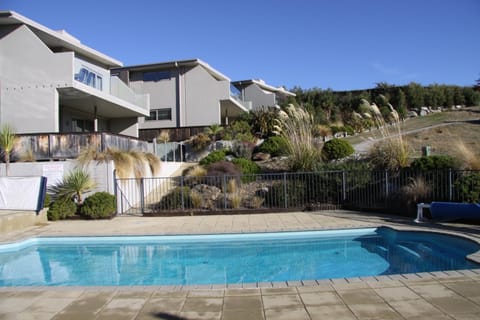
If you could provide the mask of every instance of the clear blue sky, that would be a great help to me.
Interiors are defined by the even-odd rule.
[[[54,30],[64,29],[87,45],[128,65],[197,58],[202,59],[233,80],[256,79],[260,78],[272,85],[299,86],[305,89],[316,87],[324,89],[347,90],[370,88],[380,81],[400,86],[413,81],[426,85],[434,83],[462,85],[472,85],[480,76],[480,0],[284,0],[244,0],[240,1],[220,0],[139,0],[135,1],[105,0],[0,0],[0,9],[15,11]]]

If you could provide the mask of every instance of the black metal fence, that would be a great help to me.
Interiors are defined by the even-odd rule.
[[[305,173],[288,173],[232,176],[217,176],[199,177],[185,176],[165,178],[116,179],[116,191],[119,214],[169,215],[173,214],[202,213],[251,211],[306,210],[316,210],[342,208],[391,212],[408,215],[414,214],[416,203],[420,202],[441,201],[464,202],[478,201],[480,190],[480,171],[463,171],[453,170],[424,172],[407,170],[393,172],[389,171],[329,171]]]

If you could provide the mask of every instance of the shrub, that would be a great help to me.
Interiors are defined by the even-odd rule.
[[[58,220],[65,219],[68,217],[74,216],[77,210],[77,207],[73,200],[69,199],[57,199],[50,204],[48,212],[47,211],[47,216],[48,220],[52,220],[53,221]]]
[[[192,148],[194,151],[199,152],[205,149],[211,141],[208,135],[204,133],[200,133],[193,137],[191,142]]]
[[[408,147],[403,140],[399,136],[398,138],[392,137],[394,138],[388,138],[375,144],[369,151],[368,156],[371,162],[375,169],[390,170],[397,170],[406,167],[408,163],[409,152]]]
[[[324,146],[322,150],[322,157],[328,161],[340,159],[344,158],[354,153],[354,150],[352,146],[347,140],[341,139],[334,138],[334,139],[327,141]]]
[[[258,164],[253,161],[242,158],[237,158],[232,160],[232,161],[240,170],[241,174],[247,175],[252,174],[256,174],[260,173],[261,169],[258,165]]]
[[[252,158],[252,154],[254,149],[255,149],[255,144],[252,142],[240,141],[236,141],[233,146],[233,152],[235,156],[239,158],[250,159]]]
[[[46,192],[44,201],[43,206],[45,208],[46,208],[50,206],[52,199],[51,201],[51,196],[48,192],[47,194]]]
[[[349,125],[345,125],[344,128],[345,132],[349,135],[354,135],[355,133],[355,131],[353,127]]]
[[[289,105],[284,112],[280,112],[279,124],[278,129],[287,142],[287,149],[289,156],[289,166],[291,171],[312,171],[321,161],[321,153],[313,136],[313,118],[311,114],[304,109]]]
[[[207,175],[208,177],[217,176],[221,176],[225,175],[230,176],[236,176],[240,175],[240,172],[238,168],[231,162],[223,160],[224,161],[221,161],[215,162],[209,165],[207,169]]]
[[[416,159],[411,163],[410,167],[414,169],[423,171],[436,170],[456,169],[459,168],[459,164],[457,160],[451,156],[437,155],[432,156],[426,156]]]
[[[233,177],[238,180],[240,173],[239,169],[231,162],[227,161],[219,161],[209,165],[207,170],[208,184],[215,186],[223,190],[224,183],[223,176]]]
[[[242,120],[238,120],[236,121],[235,121],[230,125],[226,128],[225,133],[224,139],[228,140],[232,140],[247,141],[253,142],[255,138],[251,132],[252,128],[248,121]]]
[[[92,219],[99,219],[110,218],[115,213],[116,209],[115,196],[112,195],[106,192],[98,192],[86,198],[83,204],[80,208],[80,215],[87,218]]]
[[[171,192],[162,197],[161,201],[153,206],[153,209],[157,208],[161,210],[176,210],[186,208],[191,208],[192,206],[190,195],[190,188],[186,186],[184,187],[178,187],[174,188]],[[182,205],[182,198],[183,200],[183,208]]]
[[[284,137],[280,136],[272,136],[267,139],[258,147],[258,151],[261,152],[270,154],[272,156],[280,156],[287,155],[287,142]]]
[[[480,173],[474,173],[469,175],[461,177],[456,181],[454,185],[460,199],[465,202],[476,203],[480,202]]]
[[[216,162],[224,160],[226,156],[224,151],[222,150],[217,150],[208,154],[207,156],[200,160],[199,164],[205,166],[209,165]]]

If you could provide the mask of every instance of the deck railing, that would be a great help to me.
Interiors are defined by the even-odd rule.
[[[113,148],[124,151],[133,150],[144,151],[148,151],[148,145],[146,141],[139,140],[131,137],[101,132],[103,133],[56,133],[34,134],[17,134],[18,140],[12,155],[12,161],[18,161],[25,157],[32,158],[37,161],[46,160],[69,159],[76,158],[82,150],[88,147],[93,147],[100,151],[104,151],[108,148]]]

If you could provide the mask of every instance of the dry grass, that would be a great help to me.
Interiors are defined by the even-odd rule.
[[[279,124],[278,129],[279,133],[284,137],[287,142],[287,149],[290,156],[289,159],[291,163],[290,167],[292,171],[309,171],[314,170],[315,166],[321,162],[321,149],[314,138],[314,124],[312,115],[302,108],[291,105],[285,110],[279,113],[280,117],[278,120]]]
[[[236,193],[238,190],[237,181],[234,179],[230,179],[227,184],[227,192],[230,193]]]
[[[404,138],[400,124],[398,114],[391,106],[391,110],[388,121],[392,125],[388,125],[377,106],[372,103],[371,108],[372,116],[379,133],[382,136],[376,138],[381,140],[375,144],[369,151],[368,156],[376,167],[389,170],[394,170],[408,166],[410,149],[407,142]]]
[[[151,172],[154,177],[159,177],[161,173],[161,161],[157,156],[152,153],[147,153],[146,152],[145,157],[150,167]]]
[[[193,208],[197,209],[201,208],[203,204],[203,200],[202,195],[195,191],[191,191],[190,194],[190,198]]]
[[[402,188],[402,193],[406,200],[409,204],[423,202],[427,201],[429,195],[431,190],[431,188],[426,182],[424,178],[420,176],[414,178],[410,178],[410,183]]]
[[[229,196],[231,206],[233,209],[237,209],[240,208],[243,198],[241,194],[238,192],[234,193]]]

